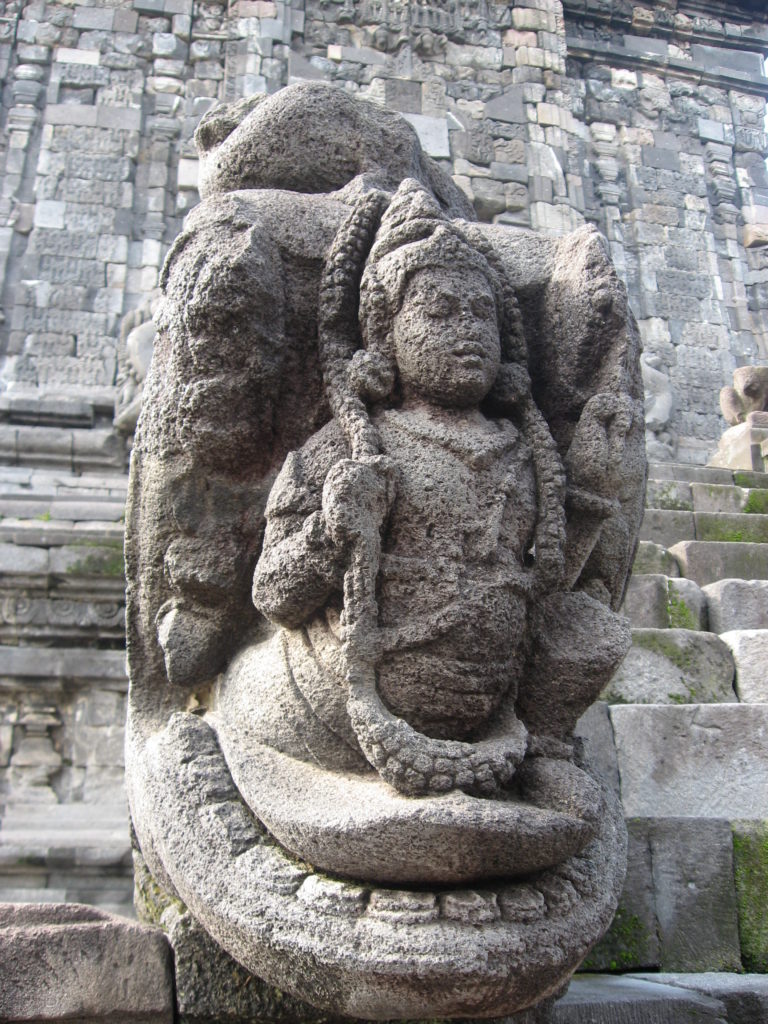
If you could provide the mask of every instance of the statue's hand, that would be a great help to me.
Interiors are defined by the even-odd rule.
[[[634,423],[637,412],[629,396],[600,393],[592,397],[585,405],[575,431],[565,461],[569,484],[598,495],[613,496],[620,485],[625,469],[627,440]]]
[[[332,467],[325,480],[322,497],[322,510],[328,535],[338,548],[346,548],[352,541],[365,536],[372,530],[378,530],[386,518],[394,498],[394,469],[391,461],[384,456],[374,456],[363,459],[343,459]]]

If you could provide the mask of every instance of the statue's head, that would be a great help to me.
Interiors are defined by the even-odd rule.
[[[503,363],[517,360],[522,339],[516,302],[505,289],[504,278],[472,238],[470,225],[446,218],[433,198],[412,179],[402,184],[383,216],[361,280],[360,293],[360,326],[366,352],[359,354],[352,372],[376,378],[381,393],[391,389],[396,369],[403,395],[417,394],[439,404],[451,406],[475,406],[487,396],[496,381]]]

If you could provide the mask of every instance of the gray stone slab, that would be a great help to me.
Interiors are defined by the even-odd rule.
[[[768,629],[768,580],[721,579],[702,588],[707,600],[709,627],[713,632],[720,633],[743,629],[752,630]]]
[[[733,686],[735,668],[730,648],[717,636],[707,632],[673,628],[655,629],[650,628],[632,630],[633,644],[625,659],[600,696],[609,703],[642,704],[704,704],[737,701]]]
[[[696,539],[693,513],[688,511],[646,508],[640,531],[640,540],[651,541],[668,548],[679,541]]]
[[[612,705],[610,713],[616,744],[624,809],[626,817],[647,816],[764,819],[768,803],[768,705],[719,704],[715,705],[652,706]]]
[[[581,975],[574,978],[565,996],[555,1004],[552,1018],[553,1024],[684,1024],[725,1024],[725,1008],[720,1000],[695,992],[685,991],[677,987],[639,978]]]
[[[52,679],[80,681],[87,680],[122,681],[126,680],[124,652],[83,648],[65,648],[59,649],[47,648],[3,646],[0,650],[0,671],[3,677],[35,679]]]
[[[47,549],[28,546],[20,546],[10,543],[0,543],[0,574],[17,575],[47,573],[49,569],[49,553]]]
[[[527,119],[523,102],[522,86],[514,86],[485,104],[485,118],[510,123],[526,124]]]
[[[79,904],[1,905],[0,912],[0,1019],[41,1023],[74,1019],[90,1024],[96,1021],[130,1021],[134,1024],[170,1024],[173,1020],[173,993],[169,943],[160,931]]]
[[[728,1024],[756,1024],[768,1020],[768,977],[763,974],[750,974],[706,972],[690,974],[686,973],[636,974],[631,976],[644,980],[691,990],[721,1001],[726,1009]]]
[[[735,687],[739,700],[744,703],[768,703],[768,628],[754,630],[735,630],[722,633],[721,638],[728,646],[732,652],[736,668]]]
[[[633,567],[633,574],[661,574],[671,577],[676,577],[680,575],[680,569],[677,559],[665,548],[661,545],[650,541],[640,541],[638,547]]]
[[[693,483],[694,482],[731,485],[734,481],[734,476],[730,470],[721,468],[671,463],[651,463],[649,467],[649,478],[656,480],[667,480]],[[744,486],[761,486],[758,484],[740,484]]]
[[[765,911],[768,904],[768,821],[733,821],[732,825],[735,884],[739,910],[739,924],[742,960],[745,970],[768,974],[768,916]]]
[[[628,616],[634,628],[655,628],[659,629],[678,628],[698,630],[707,628],[707,602],[703,591],[692,581],[678,577],[671,578],[661,574],[634,574],[630,579],[623,607],[624,614]]]
[[[664,969],[676,971],[719,970],[737,971],[741,969],[738,915],[734,878],[731,827],[726,820],[676,819],[654,820],[649,833],[655,904],[661,947],[661,962]]]
[[[693,580],[701,586],[723,579],[768,579],[768,544],[719,541],[683,541],[673,546],[668,552],[678,561],[681,575]]]
[[[695,483],[690,485],[693,499],[694,512],[723,513],[768,513],[768,489]]]
[[[699,541],[714,541],[725,542],[768,543],[768,514],[695,512],[693,516],[695,527],[695,539]]]
[[[582,966],[586,970],[621,970],[636,969],[640,965],[650,970],[661,965],[661,949],[656,911],[649,833],[653,822],[641,818],[628,820],[627,873],[617,912],[607,933],[591,952]]]
[[[589,773],[615,794],[618,799],[620,795],[618,767],[612,729],[607,704],[602,701],[595,701],[575,724],[574,735],[581,740],[584,766]]]
[[[693,511],[692,484],[684,481],[661,479],[649,479],[647,483],[646,496],[646,508],[652,508],[687,511]]]

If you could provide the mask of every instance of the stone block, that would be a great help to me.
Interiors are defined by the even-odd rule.
[[[7,575],[20,575],[43,574],[49,572],[49,553],[47,549],[18,545],[11,543],[0,543],[0,577]]]
[[[113,27],[113,23],[115,11],[113,9],[94,7],[76,7],[74,10],[72,24],[74,28],[78,29],[111,31]]]
[[[673,628],[658,629],[647,628],[632,630],[633,646],[601,696],[610,703],[643,704],[688,704],[729,703],[737,700],[733,687],[734,664],[730,649],[720,638],[711,633]]]
[[[602,701],[596,701],[579,719],[574,729],[574,735],[581,741],[581,755],[584,766],[590,774],[619,798],[620,790],[618,767],[612,729],[607,704]]]
[[[695,581],[701,587],[719,580],[728,579],[768,579],[768,544],[743,542],[683,541],[673,546],[668,552],[678,561],[680,573],[684,576]]]
[[[610,715],[615,737],[625,815],[629,817],[648,816],[764,819],[768,798],[768,705],[717,704],[713,705],[610,706]]]
[[[555,1004],[551,1018],[552,1024],[683,1024],[724,1024],[724,1006],[718,999],[642,978],[590,975],[584,974],[573,979],[565,996]]]
[[[768,1020],[768,978],[763,974],[744,974],[711,972],[691,973],[665,973],[649,975],[638,974],[632,976],[645,980],[686,989],[717,999],[723,1004],[728,1024],[755,1024],[760,1021]]]
[[[430,117],[425,115],[405,112],[403,116],[415,129],[422,147],[427,154],[436,158],[450,158],[450,151],[447,122],[445,118]]]
[[[695,532],[693,513],[685,511],[647,508],[641,525],[640,536],[641,540],[652,541],[668,548],[679,541],[696,539]]]
[[[768,580],[722,579],[703,587],[708,607],[709,628],[714,632],[720,634],[735,630],[761,630],[768,629]]]
[[[524,108],[522,90],[522,86],[514,86],[485,104],[485,117],[492,120],[510,123],[523,124],[527,123],[527,116]]]
[[[610,928],[604,937],[594,948],[583,965],[586,970],[623,970],[643,968],[651,969],[661,965],[661,949],[656,914],[649,833],[650,825],[648,819],[633,819],[628,821],[627,875],[616,914]]]
[[[741,966],[736,895],[734,882],[731,828],[727,820],[703,820],[674,818],[654,821],[649,833],[655,902],[661,948],[661,962],[664,969],[674,971],[693,971],[702,970],[739,971]]]
[[[694,511],[698,513],[755,514],[768,514],[768,489],[710,484],[690,484]]]
[[[721,638],[732,651],[736,669],[735,686],[739,701],[748,704],[768,704],[768,629],[741,629],[721,633]]]
[[[741,950],[744,969],[768,974],[768,918],[765,909],[768,904],[768,822],[733,821],[732,825],[733,839],[734,874],[738,904]],[[765,991],[766,1011],[768,1011],[768,991]],[[768,977],[765,981],[768,987]]]
[[[768,542],[768,514],[694,512],[696,540],[705,541],[741,542],[761,544]]]
[[[694,507],[693,502],[692,485],[685,481],[649,479],[647,483],[646,498],[646,508],[686,511],[692,511]]]
[[[668,577],[659,573],[652,574],[633,574],[630,578],[622,610],[628,616],[633,627],[638,628],[652,628],[665,629],[669,626],[668,609]]]
[[[45,123],[51,125],[63,125],[96,126],[98,112],[96,107],[82,104],[50,104],[45,108],[44,117]]]
[[[678,577],[680,573],[680,567],[675,557],[661,545],[648,541],[640,541],[633,566],[633,574],[662,574],[669,577]]]
[[[0,974],[4,979],[0,991],[0,1016],[3,1020],[52,1022],[70,1018],[86,1021],[126,1020],[146,1024],[170,1024],[173,1020],[173,992],[169,945],[160,931],[79,904],[5,905],[0,906]]]

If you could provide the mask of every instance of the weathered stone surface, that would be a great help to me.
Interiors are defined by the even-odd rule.
[[[4,980],[0,990],[0,1014],[4,1020],[41,1022],[71,1019],[87,1022],[117,1020],[138,1024],[170,1024],[174,1019],[170,955],[167,939],[158,929],[145,927],[89,907],[73,904],[15,905],[0,904],[0,971]]]
[[[628,827],[627,875],[615,917],[608,931],[591,952],[583,965],[585,969],[620,971],[658,968],[662,962],[661,936],[656,911],[656,896],[652,866],[650,834],[654,823],[646,819],[629,819]]]
[[[752,630],[768,629],[768,581],[743,579],[721,579],[702,588],[706,596],[710,629],[717,633],[743,629]]]
[[[623,609],[635,628],[655,628],[659,629],[676,628],[695,630],[707,629],[707,602],[703,591],[693,581],[682,578],[672,578],[659,574],[633,574],[628,586]]]
[[[726,820],[661,819],[654,822],[649,833],[654,894],[663,969],[675,971],[718,970],[739,972],[741,965],[736,894],[733,878],[733,858],[731,828]]]
[[[696,513],[730,513],[765,514],[768,509],[768,491],[764,488],[756,488],[711,484],[694,484],[690,485],[693,496],[693,508]]]
[[[677,560],[681,575],[693,580],[701,587],[719,580],[735,578],[745,580],[768,579],[768,544],[761,544],[742,542],[724,542],[684,541],[673,546],[669,553]]]
[[[646,704],[702,704],[737,701],[734,689],[734,659],[728,645],[720,638],[710,633],[677,628],[649,629],[632,630],[633,645],[623,662],[602,694],[603,698],[611,703]]]
[[[650,541],[640,541],[633,566],[633,574],[653,575],[662,574],[672,578],[680,575],[680,567],[675,557],[662,546]]]
[[[768,629],[730,630],[719,635],[732,651],[736,669],[735,686],[739,700],[745,703],[768,704]]]
[[[642,540],[654,542],[668,548],[679,541],[696,539],[693,513],[687,511],[647,508],[644,516],[640,535]]]
[[[733,839],[734,874],[738,907],[741,951],[744,968],[749,971],[757,971],[764,975],[768,968],[768,924],[764,910],[768,896],[768,821],[736,821],[732,823]]]
[[[693,516],[695,527],[695,539],[699,541],[719,541],[757,543],[768,543],[768,515],[759,514],[695,512]]]
[[[206,931],[247,969],[327,1012],[374,1018],[515,1013],[558,991],[608,923],[623,876],[624,832],[615,800],[573,761],[572,730],[628,649],[630,624],[618,614],[640,521],[645,476],[639,338],[603,242],[589,228],[555,241],[451,218],[467,207],[397,117],[319,84],[306,84],[208,116],[199,128],[205,198],[170,251],[160,279],[164,297],[135,445],[126,541],[132,688],[127,743],[131,810],[141,851],[159,886],[179,897]],[[516,291],[538,297],[539,312],[522,312]],[[332,42],[330,60],[351,56]],[[524,315],[541,326],[524,332]]]
[[[743,366],[734,370],[733,386],[723,388],[720,394],[720,404],[724,418],[732,426],[745,422],[748,415],[753,412],[763,412],[768,410],[768,367],[760,366]]]
[[[566,995],[556,1005],[554,1011],[554,1024],[583,1024],[588,1021],[592,1024],[679,1024],[684,1021],[696,1024],[723,1024],[725,1008],[723,1003],[717,998],[644,978],[624,977],[606,977],[583,975],[573,980]]]
[[[649,975],[639,974],[632,976],[643,980],[690,990],[720,1001],[724,1008],[728,1024],[752,1024],[765,1018],[768,1013],[768,978],[763,974],[751,974],[703,972],[690,974],[684,973],[665,973]]]
[[[611,706],[610,713],[615,736],[622,790],[622,801],[626,816],[671,816],[763,819],[768,795],[768,759],[766,755],[766,737],[768,733],[768,705],[719,704],[680,706]]]

